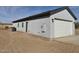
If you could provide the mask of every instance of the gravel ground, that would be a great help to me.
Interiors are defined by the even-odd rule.
[[[1,52],[5,53],[3,52],[8,53],[21,53],[19,52],[23,53],[21,52],[26,53],[41,53],[39,52],[43,53],[47,53],[58,52],[64,52],[62,53],[67,52],[65,53],[70,52],[79,52],[79,46],[77,45],[72,44],[68,43],[64,43],[59,41],[53,40],[54,41],[49,41],[48,39],[36,36],[26,33],[20,32],[13,32],[4,30],[0,30],[0,52]],[[66,38],[65,38],[66,40],[68,39]]]

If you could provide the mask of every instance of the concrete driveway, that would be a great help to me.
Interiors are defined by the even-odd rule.
[[[73,35],[75,36],[71,36],[62,38],[55,39],[55,40],[66,43],[71,43],[72,44],[79,45],[79,35]]]

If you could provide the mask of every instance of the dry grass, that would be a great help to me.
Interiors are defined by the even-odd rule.
[[[13,32],[4,30],[0,30],[0,52],[79,52],[79,46],[66,43],[55,41],[56,40],[51,41],[45,40],[45,38],[40,37],[25,33],[19,32]]]

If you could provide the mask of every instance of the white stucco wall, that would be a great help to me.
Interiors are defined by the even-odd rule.
[[[28,21],[27,20],[28,23],[27,32],[33,34],[45,37],[50,38],[50,18],[41,18],[43,19],[39,19]],[[16,29],[18,31],[26,32],[26,22],[27,21],[23,22],[24,23],[24,27],[22,28],[22,22],[15,23],[13,25]],[[44,33],[42,33],[42,31],[41,27],[44,23],[46,26],[45,30],[47,31]],[[19,23],[19,27],[18,28],[18,23]]]
[[[17,23],[14,23],[13,25],[16,29],[18,31],[26,32],[26,22],[18,22]],[[24,27],[22,27],[22,23],[24,23]],[[19,23],[19,26],[18,28],[18,24]]]
[[[43,19],[38,19],[29,21],[28,24],[28,32],[33,33],[31,34],[39,35],[45,37],[50,38],[50,19],[48,18],[41,18]],[[43,28],[42,30],[41,27],[43,24],[47,24],[44,26],[46,26],[45,31],[47,32],[43,33],[42,32]]]
[[[74,19],[67,10],[64,10],[60,12],[50,16],[51,22],[51,38],[64,37],[65,36],[74,35],[75,33],[75,27],[74,22],[75,20]],[[74,21],[72,22],[68,22],[64,21],[56,20],[53,18],[58,18],[68,20]],[[54,19],[54,22],[52,24],[52,19]],[[53,31],[52,32],[52,30],[53,30]],[[54,34],[53,35],[53,33],[54,33]]]
[[[13,28],[14,26],[17,30],[17,23],[13,23]]]
[[[61,11],[57,13],[50,16],[50,19],[54,18],[52,19],[57,18],[64,19],[68,20],[75,21],[73,17],[71,15],[67,10],[62,10],[64,11]]]

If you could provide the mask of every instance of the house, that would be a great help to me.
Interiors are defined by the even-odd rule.
[[[77,18],[75,16],[69,8],[70,7],[65,7],[67,6],[63,7],[53,10],[49,10],[49,11],[34,15],[24,18],[14,21],[13,20],[13,25],[16,29],[18,31],[26,32],[36,35],[43,36],[41,37],[54,38],[62,37],[66,36],[75,35],[75,24],[74,23]]]
[[[4,23],[0,22],[0,29],[4,29],[12,27],[12,24],[10,23]]]

